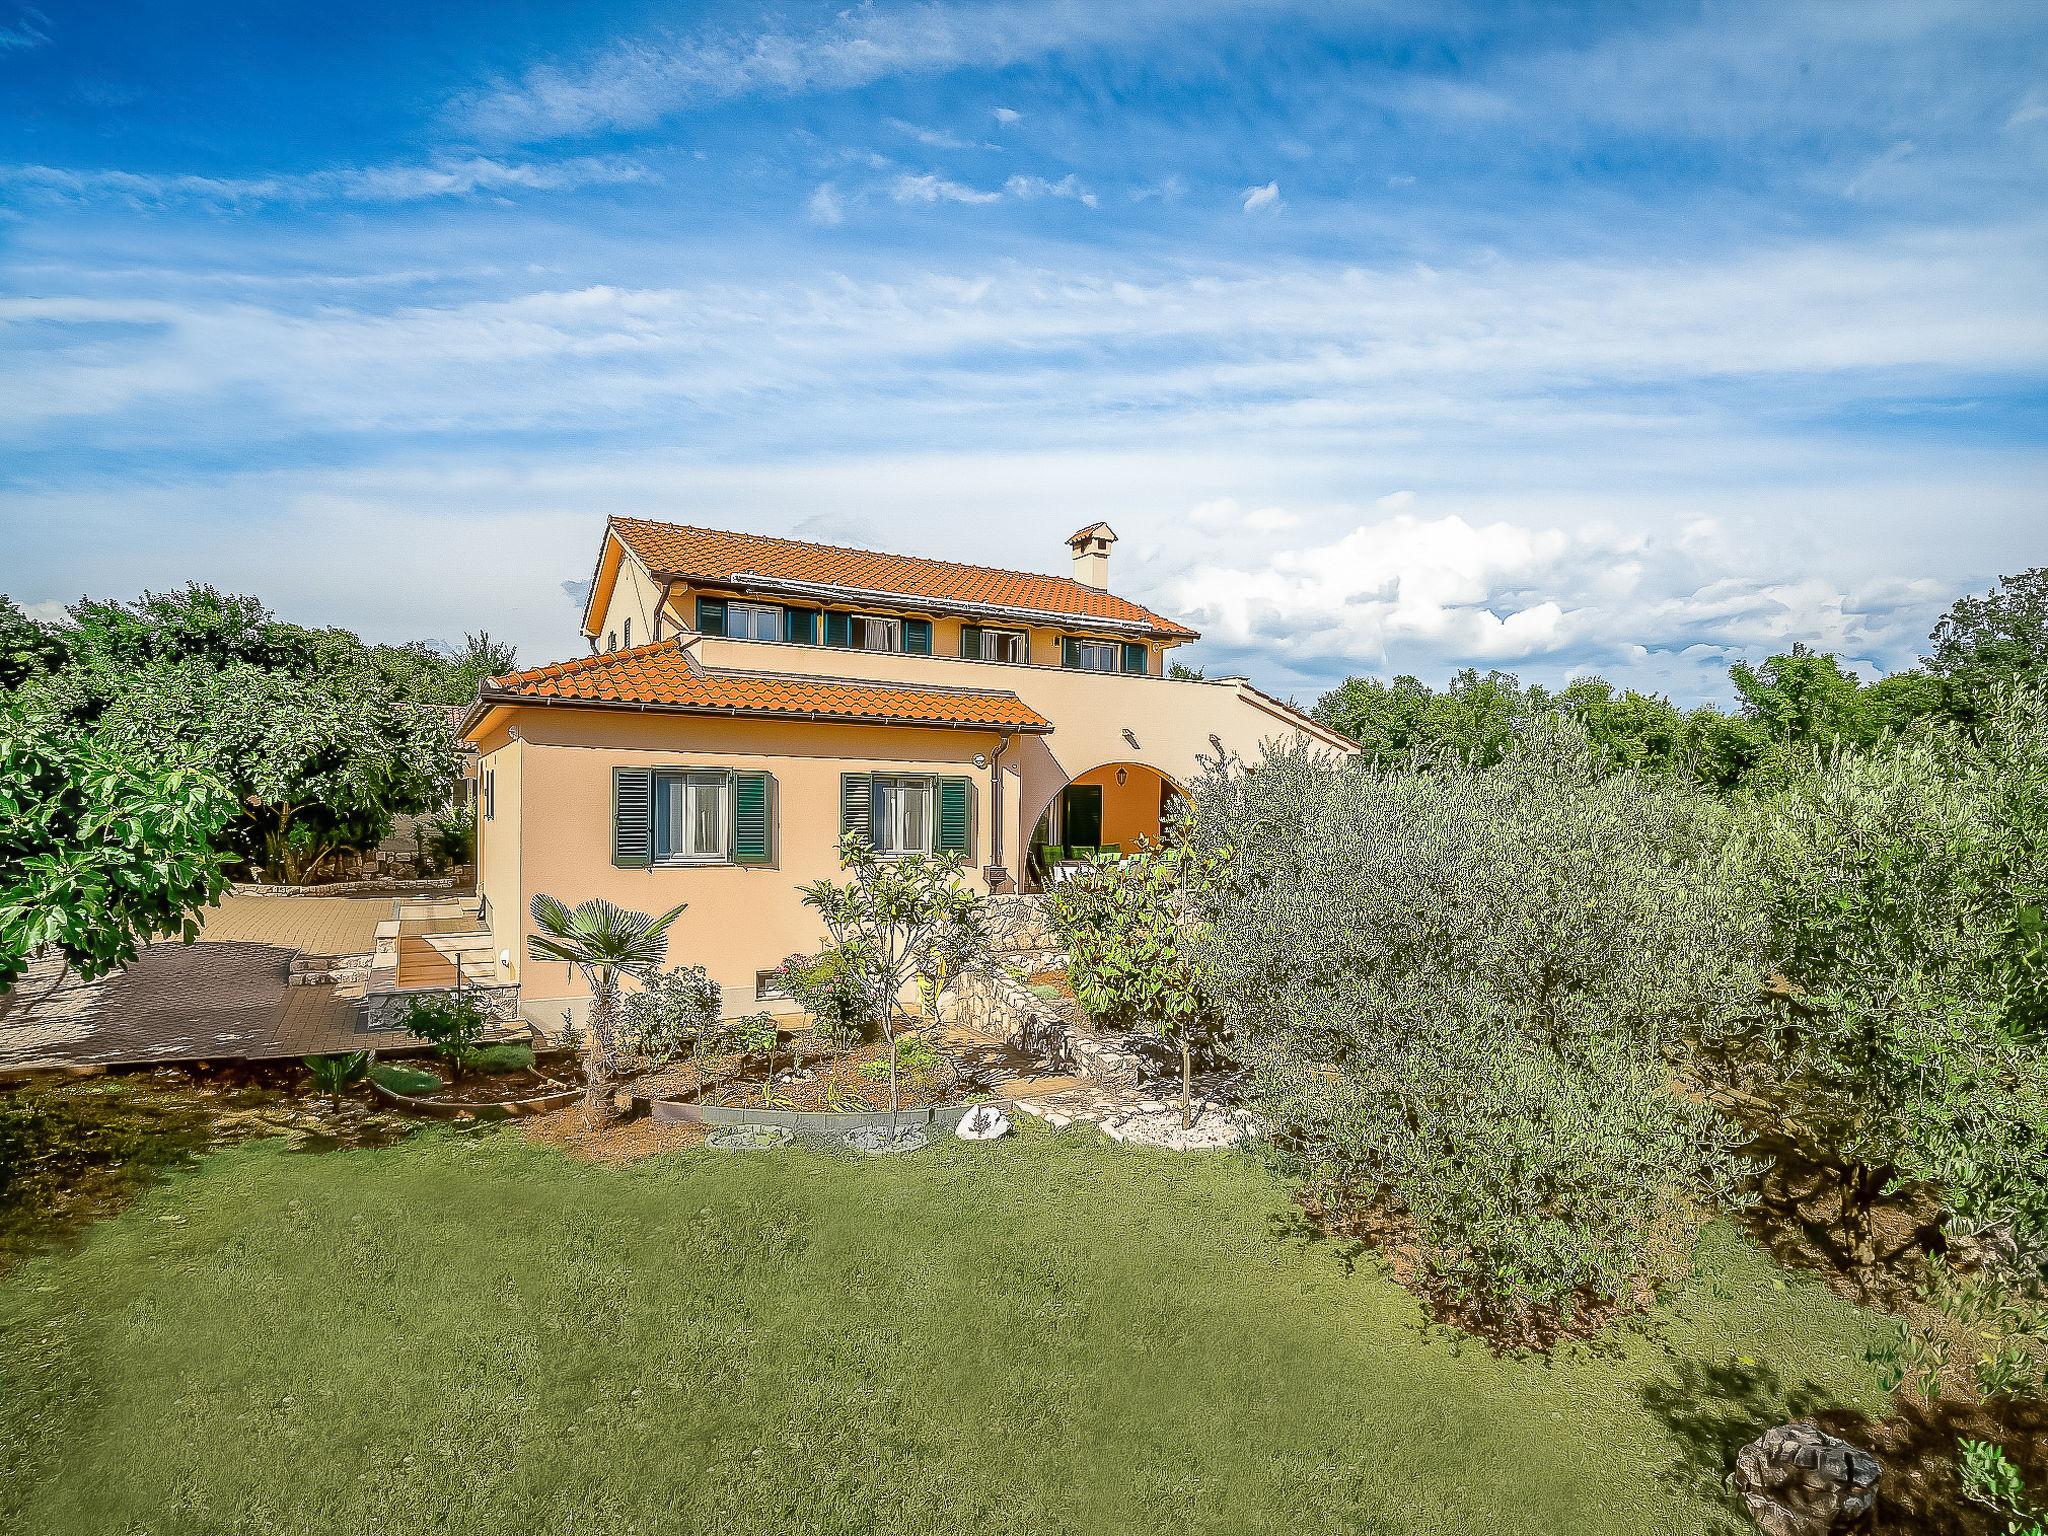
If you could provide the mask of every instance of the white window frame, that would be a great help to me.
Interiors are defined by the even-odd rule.
[[[937,813],[937,780],[934,776],[917,774],[874,774],[871,781],[870,826],[874,846],[884,857],[899,857],[932,852],[935,846]],[[921,843],[912,846],[901,834],[902,808],[906,803],[901,791],[913,788],[922,794],[924,805],[923,837]],[[885,813],[885,805],[894,806],[894,814]]]
[[[1121,669],[1121,647],[1115,642],[1084,639],[1076,639],[1075,644],[1076,670],[1116,673]],[[1106,664],[1093,666],[1088,659],[1092,654],[1105,658]]]
[[[653,771],[651,827],[653,863],[659,866],[699,866],[731,863],[735,837],[736,800],[734,772],[723,769],[661,768]],[[690,790],[716,786],[719,797],[719,845],[716,851],[662,852],[664,784],[675,781],[683,781],[681,816],[686,833],[692,823]]]
[[[740,600],[728,601],[726,630],[727,638],[737,639],[782,641],[784,635],[784,610],[781,606]],[[755,621],[765,614],[770,634],[739,633],[736,626],[741,614]]]
[[[849,627],[850,648],[867,652],[892,653],[901,651],[901,619],[876,615],[855,614],[850,616]],[[878,631],[886,637],[888,643],[881,645],[871,644],[871,637]]]
[[[995,628],[983,627],[981,631],[980,648],[982,660],[1008,664],[1022,664],[1028,661],[1029,651],[1028,631],[1017,628]],[[1011,642],[1015,654],[1007,656],[991,655],[991,642],[999,640]]]

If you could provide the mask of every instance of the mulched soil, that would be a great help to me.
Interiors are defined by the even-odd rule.
[[[442,1086],[410,1096],[466,1105],[493,1105],[540,1097],[576,1086],[576,1081],[546,1076],[529,1068],[512,1072],[494,1073],[471,1072],[458,1082],[448,1082],[444,1070]]]
[[[599,1134],[591,1132],[585,1124],[581,1103],[517,1122],[527,1139],[556,1148],[578,1161],[609,1164],[625,1163],[703,1143],[708,1128],[693,1124],[659,1124],[644,1115],[618,1121]]]
[[[637,1081],[633,1086],[635,1097],[697,1099],[716,1106],[850,1112],[890,1108],[887,1042],[871,1041],[839,1052],[810,1035],[800,1035],[784,1042],[774,1061],[775,1075],[770,1089],[765,1056],[732,1054],[684,1063]],[[982,1090],[981,1075],[948,1053],[940,1053],[937,1064],[917,1068],[902,1063],[902,1055],[911,1052],[910,1037],[899,1037],[899,1107],[910,1109],[957,1103],[968,1093]],[[884,1069],[879,1076],[864,1075],[860,1068],[880,1063]]]

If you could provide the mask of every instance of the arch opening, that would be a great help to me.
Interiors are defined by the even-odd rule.
[[[1103,854],[1134,851],[1141,842],[1157,846],[1173,801],[1187,799],[1186,791],[1171,777],[1146,764],[1113,761],[1068,779],[1040,809],[1025,849],[1026,889],[1041,890],[1060,877],[1061,869]]]

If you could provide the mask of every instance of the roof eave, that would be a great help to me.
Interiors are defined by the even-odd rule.
[[[1035,724],[1016,722],[948,721],[913,717],[853,714],[830,711],[774,711],[725,706],[679,704],[656,701],[611,700],[514,693],[486,693],[480,696],[477,711],[495,707],[561,707],[795,722],[982,731],[994,733],[1050,734],[1053,728],[1049,721]]]

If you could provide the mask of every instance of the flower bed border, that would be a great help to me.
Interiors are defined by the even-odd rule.
[[[468,1118],[491,1120],[522,1118],[564,1108],[582,1098],[585,1090],[579,1086],[561,1086],[555,1090],[517,1100],[478,1103],[403,1094],[388,1088],[371,1077],[365,1077],[374,1094],[385,1102],[409,1112],[444,1120]]]
[[[868,1111],[810,1111],[703,1104],[690,1098],[634,1096],[635,1109],[645,1107],[656,1124],[745,1125],[775,1126],[801,1133],[836,1135],[859,1129],[889,1126],[893,1114],[887,1109]],[[905,1108],[894,1113],[894,1122],[898,1128],[923,1127],[937,1133],[951,1132],[970,1111],[990,1103],[1009,1112],[1013,1107],[1007,1099],[996,1098],[970,1103]]]

